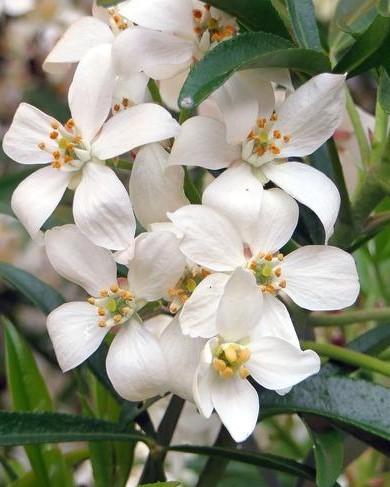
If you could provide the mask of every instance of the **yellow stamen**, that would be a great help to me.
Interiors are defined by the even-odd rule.
[[[230,346],[223,352],[225,352],[225,356],[228,361],[228,362],[233,363],[237,361],[237,353],[235,349],[231,346]]]
[[[213,362],[213,366],[216,371],[221,372],[225,370],[227,366],[225,362],[223,360],[216,358],[214,358]]]
[[[99,307],[98,310],[99,317],[100,316],[105,316],[106,312],[104,308],[103,307]]]
[[[246,379],[250,374],[250,373],[247,367],[243,366],[241,366],[239,370],[239,374],[242,379]]]
[[[89,300],[88,301],[91,305],[95,305],[96,301],[95,298],[91,297],[87,299]]]
[[[110,286],[110,290],[114,293],[117,293],[119,289],[119,286],[116,284],[114,284]]]
[[[227,366],[224,370],[219,372],[219,375],[225,379],[227,379],[231,378],[234,374],[234,372],[232,368],[228,367]]]

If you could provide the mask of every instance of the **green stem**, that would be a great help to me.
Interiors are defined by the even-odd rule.
[[[390,307],[386,307],[384,308],[348,311],[341,313],[333,314],[331,313],[315,312],[310,315],[308,321],[313,326],[319,326],[323,327],[334,326],[342,326],[357,323],[372,321],[390,321]]]
[[[151,79],[149,79],[148,86],[149,91],[154,102],[162,105],[163,103],[160,93],[159,89],[155,80]]]
[[[309,349],[313,350],[319,354],[334,360],[361,368],[380,373],[386,376],[390,377],[390,363],[385,362],[376,358],[345,348],[325,343],[320,343],[309,341],[304,341],[303,344],[304,349]]]
[[[182,124],[188,119],[192,116],[192,110],[184,109],[182,109],[179,114],[179,123]]]
[[[106,162],[107,166],[118,169],[126,170],[127,171],[131,171],[134,163],[125,159],[121,159],[117,158],[119,159],[113,159],[109,161]]]
[[[370,149],[366,134],[360,118],[359,114],[352,97],[348,88],[346,90],[346,106],[358,143],[361,159],[363,167],[367,167],[369,162],[370,156]]]
[[[375,116],[375,126],[373,139],[372,144],[372,150],[370,160],[371,165],[377,164],[381,161],[385,147],[387,138],[388,116],[381,106],[377,98]]]

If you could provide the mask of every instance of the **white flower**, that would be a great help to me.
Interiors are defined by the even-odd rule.
[[[15,191],[12,198],[13,211],[34,238],[59,203],[67,187],[75,189],[73,213],[76,224],[96,244],[110,249],[119,250],[127,248],[135,230],[135,222],[128,193],[112,169],[104,165],[104,160],[117,156],[144,144],[170,138],[178,132],[179,126],[167,111],[158,105],[148,103],[131,107],[105,122],[111,108],[112,87],[110,81],[114,75],[112,68],[109,45],[101,45],[89,51],[80,63],[69,91],[69,104],[72,117],[64,126],[54,119],[28,104],[22,103],[17,110],[12,124],[3,141],[3,152],[21,164],[50,164],[40,169],[24,180]]]
[[[269,322],[262,314],[262,296],[258,291],[254,276],[239,268],[229,279],[217,313],[217,335],[209,340],[203,350],[200,363],[197,369],[193,387],[196,404],[203,415],[209,418],[214,408],[235,441],[242,442],[254,431],[259,413],[259,399],[256,391],[247,379],[249,375],[259,384],[267,389],[279,391],[288,389],[319,371],[320,363],[318,355],[310,350],[304,351],[282,335],[269,328]]]
[[[76,367],[88,358],[99,346],[108,332],[113,328],[120,327],[111,346],[107,364],[109,376],[120,394],[123,390],[117,382],[123,380],[120,371],[116,374],[110,357],[114,357],[116,366],[123,362],[123,368],[126,372],[127,387],[125,397],[131,400],[140,400],[165,391],[165,374],[166,365],[158,339],[140,323],[137,313],[146,303],[167,297],[168,290],[178,279],[184,269],[184,259],[178,248],[178,242],[175,236],[169,232],[143,234],[136,238],[134,258],[129,266],[128,279],[117,279],[116,265],[112,254],[107,250],[96,246],[80,233],[75,225],[66,225],[47,231],[45,237],[47,253],[52,265],[59,274],[84,288],[91,296],[87,301],[67,303],[57,308],[48,316],[47,326],[60,366],[64,372]]]
[[[344,108],[344,76],[325,73],[314,77],[289,96],[274,113],[274,97],[261,97],[261,92],[256,98],[251,90],[245,91],[240,78],[230,79],[229,91],[215,96],[224,121],[200,116],[191,118],[182,125],[182,129],[174,144],[168,163],[170,165],[186,165],[201,166],[210,169],[220,169],[230,166],[234,161],[245,160],[253,169],[253,173],[264,183],[270,180],[316,213],[325,227],[326,241],[331,236],[340,205],[340,197],[336,186],[324,174],[308,165],[297,162],[286,162],[286,158],[307,156],[323,144],[334,132],[341,120]]]
[[[35,0],[0,0],[0,16],[3,12],[7,15],[12,16],[17,16],[22,15],[30,11],[34,8]]]
[[[292,198],[278,188],[263,191],[261,185],[253,175],[249,165],[242,164],[231,168],[216,179],[205,189],[202,205],[188,205],[169,215],[172,221],[184,234],[180,247],[183,252],[191,261],[213,272],[230,274],[240,266],[254,275],[260,289],[264,294],[264,307],[270,307],[276,322],[291,329],[291,321],[284,306],[275,296],[283,291],[300,306],[312,310],[323,310],[340,309],[354,303],[359,291],[359,286],[355,263],[351,255],[335,247],[315,245],[302,247],[283,257],[279,250],[290,240],[298,219],[298,206]],[[183,331],[193,336],[212,337],[215,333],[209,315],[215,312],[221,289],[209,289],[203,285],[204,280],[195,291],[191,299],[181,313]],[[222,276],[219,288],[223,287],[227,276]],[[215,281],[220,274],[211,274],[210,278]]]

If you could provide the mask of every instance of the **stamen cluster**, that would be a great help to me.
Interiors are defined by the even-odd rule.
[[[248,268],[252,271],[256,278],[256,281],[261,291],[266,293],[275,294],[280,290],[286,288],[286,280],[282,278],[282,269],[280,265],[284,258],[283,254],[279,253],[275,254],[261,252],[249,261]]]
[[[217,371],[219,376],[225,379],[229,379],[238,374],[242,379],[246,379],[250,374],[249,370],[244,364],[249,360],[251,353],[248,347],[235,343],[222,343],[215,348],[213,355],[214,355],[213,362],[213,368]]]
[[[135,305],[134,294],[127,289],[119,288],[118,284],[114,284],[108,289],[101,289],[99,298],[90,297],[88,300],[89,303],[97,307],[97,313],[99,317],[98,323],[100,328],[111,327],[123,324],[129,320],[135,311]]]

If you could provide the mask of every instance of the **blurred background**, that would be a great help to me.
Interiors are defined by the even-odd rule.
[[[25,100],[60,120],[67,120],[69,116],[66,101],[67,91],[72,75],[72,70],[61,76],[48,75],[41,70],[42,62],[56,42],[69,25],[83,15],[90,15],[92,0],[0,0],[0,139],[4,135],[20,102]],[[10,263],[33,274],[53,286],[68,299],[77,298],[80,291],[60,278],[52,269],[41,246],[31,241],[22,227],[12,216],[10,197],[15,186],[16,175],[19,171],[30,172],[33,168],[26,169],[8,159],[0,148],[0,261]],[[58,368],[45,332],[45,316],[29,305],[19,294],[0,279],[0,314],[11,318],[27,340],[35,354],[41,371],[55,400],[58,410],[81,413],[81,401],[75,389],[76,375],[63,375]],[[360,306],[382,307],[389,302],[390,286],[390,231],[384,231],[355,254],[361,276],[362,292]],[[306,430],[298,417],[289,416],[273,418],[263,421],[256,431],[255,440],[259,450],[301,460],[308,456],[311,446]],[[354,487],[390,487],[389,460],[373,449],[359,450],[359,445],[353,444],[351,448],[351,458],[355,458],[340,481],[342,485]],[[275,486],[295,485],[291,478],[243,465],[231,463],[226,476],[221,485],[228,487]],[[206,444],[214,442],[219,427],[218,420],[203,421],[189,404],[180,421],[176,441]],[[349,190],[353,191],[357,182],[359,167],[359,152],[347,114],[335,135]],[[375,81],[367,76],[354,79],[350,86],[354,99],[361,108],[360,114],[369,140],[373,127],[372,115],[375,104]],[[195,457],[171,454],[169,471],[172,478],[181,479],[192,485],[203,462]],[[340,346],[371,327],[370,322],[342,328],[332,327],[315,329],[317,338]],[[315,6],[325,37],[331,27],[338,0],[316,0]],[[10,409],[5,377],[3,337],[0,330],[0,409]],[[93,486],[91,468],[87,461],[78,466],[78,485]],[[70,214],[70,208],[66,200],[54,215],[55,224],[65,222]],[[16,465],[28,465],[22,449],[14,449],[12,453]],[[158,422],[166,405],[159,402],[153,408],[153,419]],[[136,453],[140,463],[147,453],[140,447]],[[7,485],[0,461],[0,485]],[[128,485],[137,485],[137,470]],[[387,200],[381,209],[389,211],[390,205]]]

